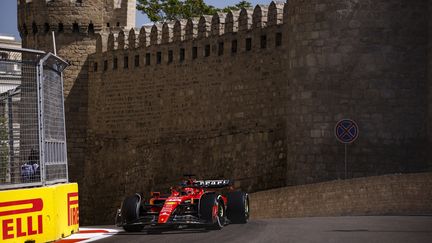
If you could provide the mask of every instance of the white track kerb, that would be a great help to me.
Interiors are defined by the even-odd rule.
[[[78,242],[83,243],[87,242],[91,242],[106,238],[107,238],[118,233],[120,231],[112,229],[96,228],[80,228],[78,233],[76,233],[64,239],[57,241],[57,243]]]

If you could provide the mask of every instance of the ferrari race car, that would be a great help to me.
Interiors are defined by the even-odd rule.
[[[247,193],[240,191],[233,191],[232,186],[232,181],[228,180],[198,180],[190,178],[173,188],[172,186],[170,195],[163,196],[158,192],[151,192],[151,198],[147,201],[143,200],[140,194],[129,196],[124,199],[116,217],[116,226],[123,227],[126,232],[137,232],[143,230],[146,225],[148,229],[162,228],[164,227],[181,228],[189,226],[202,227],[209,229],[221,229],[225,225],[231,223],[247,223],[249,216],[249,197]],[[223,189],[228,189],[228,192],[222,193]]]

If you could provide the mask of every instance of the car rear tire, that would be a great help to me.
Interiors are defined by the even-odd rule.
[[[227,198],[228,202],[227,203],[227,216],[231,223],[238,224],[243,224],[248,222],[249,218],[249,197],[247,193],[239,191],[234,192],[228,193]]]
[[[138,232],[142,230],[144,226],[140,225],[129,225],[127,224],[132,223],[139,219],[139,214],[141,201],[141,197],[137,194],[125,198],[122,204],[121,212],[123,223],[125,224],[123,227],[125,231],[130,232]]]
[[[205,228],[213,230],[218,230],[222,229],[225,224],[226,220],[226,216],[225,207],[221,196],[215,193],[207,193],[202,195],[199,206],[200,217],[211,224]]]

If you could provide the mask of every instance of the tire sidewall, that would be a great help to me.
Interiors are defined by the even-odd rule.
[[[123,228],[126,232],[140,232],[144,227],[143,225],[131,224],[129,224],[135,221],[139,218],[139,217],[141,201],[141,196],[138,194],[134,194],[136,195],[130,196],[125,198],[122,204],[121,212],[122,216]]]
[[[201,198],[199,207],[201,212],[200,213],[200,217],[206,221],[210,224],[208,228],[213,229],[221,229],[225,225],[226,221],[226,211],[225,206],[223,202],[222,196],[216,193],[205,193]],[[217,211],[214,213],[214,207],[217,207]]]
[[[221,195],[217,196],[215,204],[217,205],[218,209],[218,210],[214,218],[214,224],[221,228],[225,225],[226,219],[226,214],[225,205],[223,204],[223,200]],[[219,213],[219,210],[223,211],[222,212],[222,214]]]

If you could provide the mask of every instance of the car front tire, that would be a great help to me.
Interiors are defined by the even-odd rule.
[[[128,232],[138,232],[142,230],[144,226],[140,225],[136,225],[130,224],[139,219],[139,213],[141,201],[141,197],[137,194],[125,198],[122,204],[121,212],[122,218],[124,224],[123,229]]]
[[[205,193],[201,198],[199,207],[200,217],[211,224],[205,228],[209,229],[214,230],[219,230],[223,228],[225,224],[226,220],[226,211],[221,196],[215,193]]]

